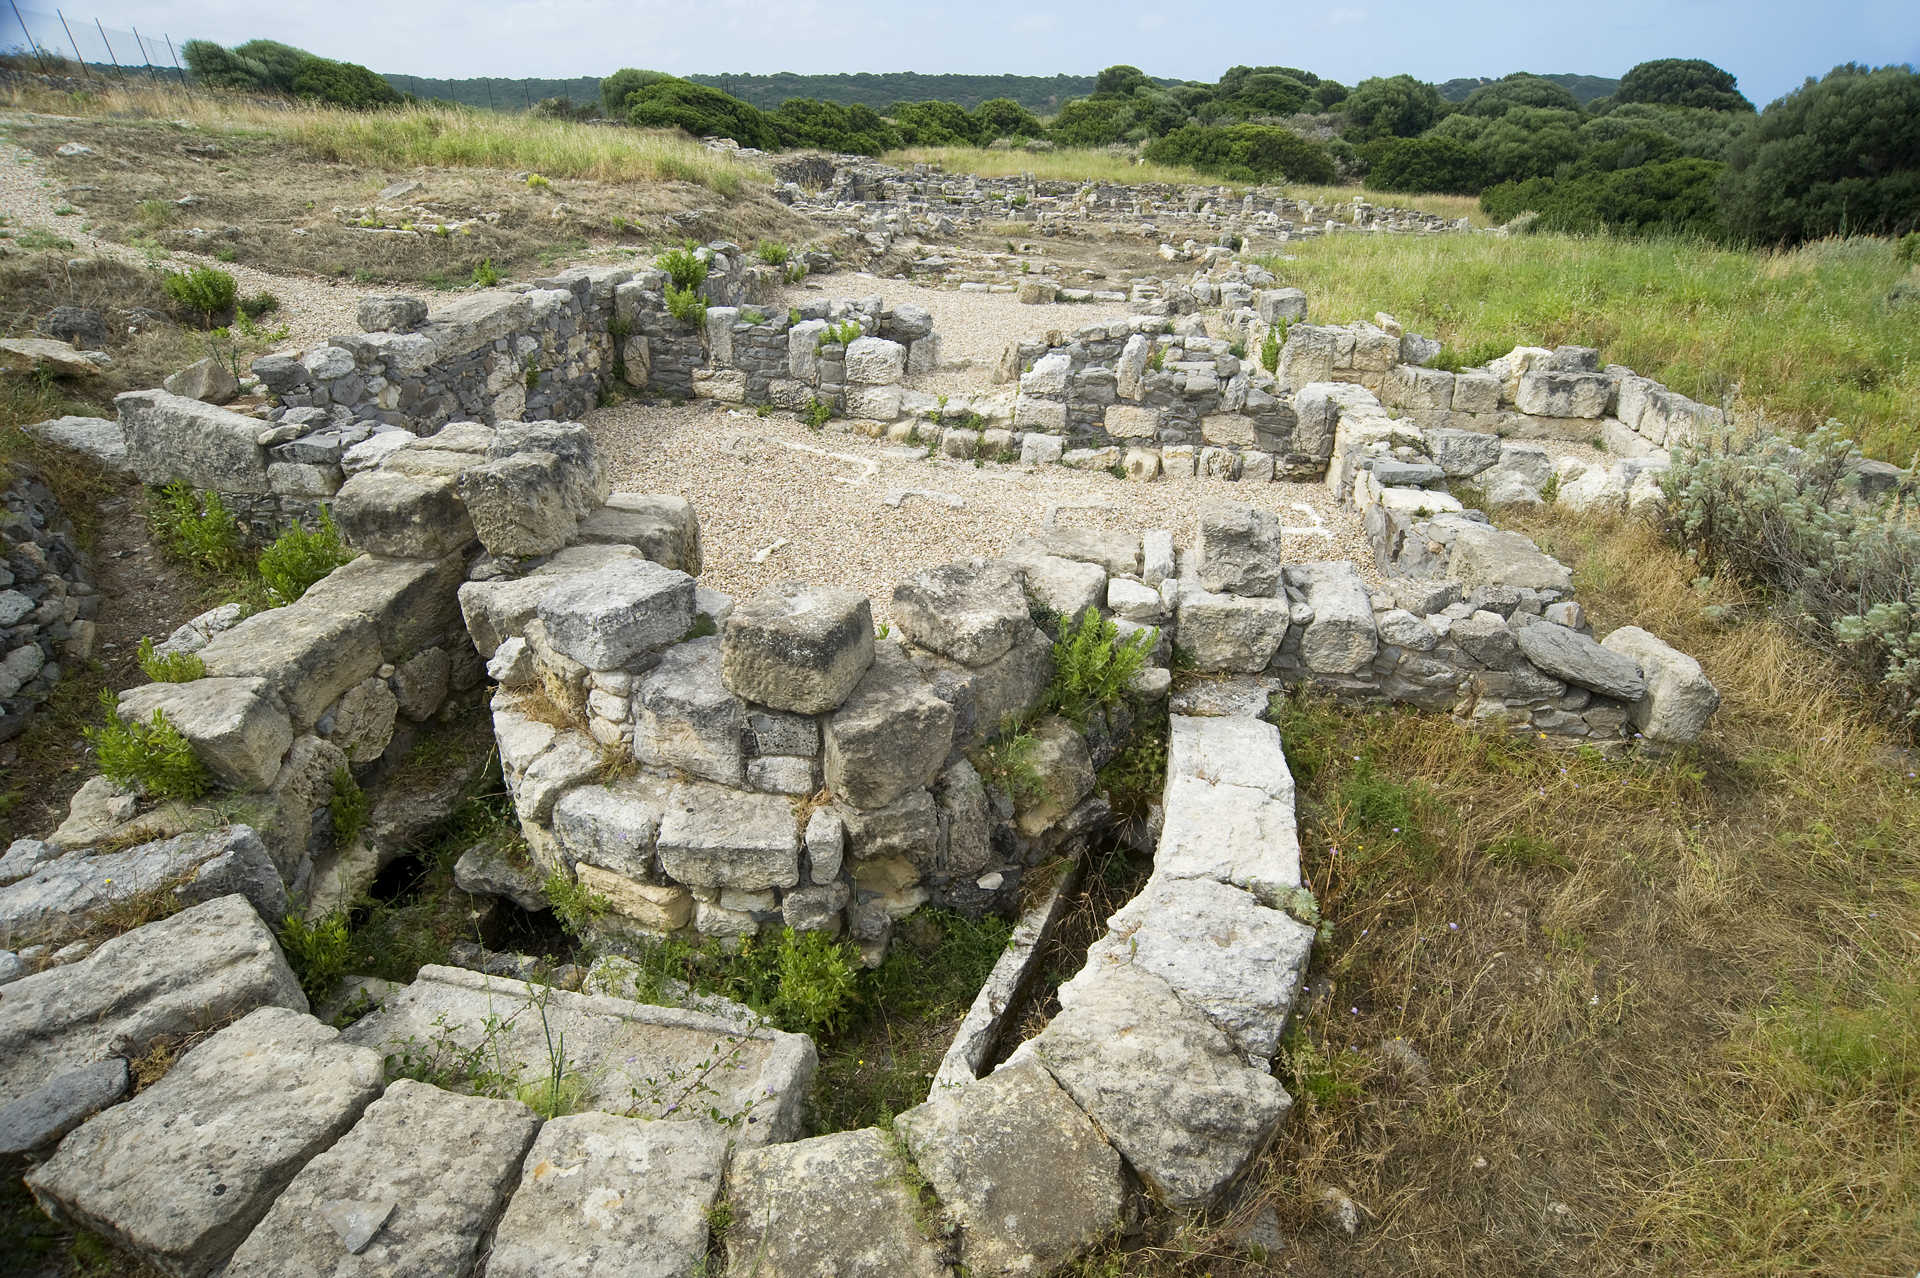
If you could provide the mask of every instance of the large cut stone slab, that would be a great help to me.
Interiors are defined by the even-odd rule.
[[[1144,890],[1110,919],[1108,933],[1088,950],[1087,969],[1129,966],[1162,977],[1186,1005],[1204,1013],[1249,1057],[1264,1065],[1272,1060],[1304,975],[1315,931],[1284,912],[1264,906],[1245,890],[1207,878],[1175,878],[1156,874]]]
[[[455,554],[437,560],[393,559],[365,554],[334,571],[303,594],[301,602],[321,611],[363,614],[372,620],[378,633],[381,650],[387,660],[399,663],[457,632],[461,621],[458,596],[466,571],[465,557]]]
[[[667,567],[697,576],[702,568],[702,547],[699,523],[693,507],[686,499],[672,496],[615,492],[609,496],[605,504],[589,513],[581,522],[575,536],[576,542],[625,544],[636,547],[647,558]]]
[[[722,642],[714,635],[670,647],[655,668],[640,682],[634,700],[634,757],[653,767],[679,769],[695,777],[739,787],[745,780],[747,709],[723,680]]]
[[[920,574],[894,587],[893,614],[905,639],[968,665],[980,665],[999,659],[1033,626],[1019,570],[1005,561],[974,561],[948,564]]]
[[[199,1032],[268,1004],[306,1011],[307,1003],[272,934],[243,896],[231,895],[193,907],[109,941],[82,960],[10,982],[0,1000],[0,1103],[9,1103],[38,1089],[46,1080],[113,1056],[140,1057],[161,1037]]]
[[[1445,524],[1450,546],[1446,575],[1465,586],[1498,585],[1563,592],[1571,591],[1571,570],[1540,550],[1532,540],[1520,533],[1500,530],[1459,517],[1433,521]]]
[[[973,1276],[1046,1274],[1119,1226],[1125,1199],[1121,1159],[1090,1121],[1041,1066],[1026,1061],[961,1087],[936,1091],[928,1102],[897,1117],[896,1127],[940,1201],[959,1226],[962,1263]]]
[[[1267,1069],[1250,1067],[1230,1039],[1204,1016],[1186,1006],[1165,981],[1140,969],[1124,967],[1083,972],[1059,990],[1063,1008],[1042,1033],[1021,1046],[1010,1063],[1036,1058],[1098,1126],[1161,1201],[1175,1208],[1203,1206],[1215,1199],[1253,1160],[1290,1108],[1291,1099]]]
[[[375,622],[362,613],[340,613],[302,599],[291,605],[258,613],[214,637],[199,653],[208,675],[221,678],[258,678],[289,712],[295,733],[308,732],[331,704],[352,687],[375,675],[383,661]]]
[[[154,683],[126,690],[119,695],[118,713],[123,721],[149,722],[156,711],[189,741],[196,756],[222,784],[239,791],[263,791],[271,784],[294,737],[291,720],[272,698],[266,681],[259,678],[204,678],[184,683]]]
[[[676,786],[667,799],[660,819],[657,846],[662,869],[674,880],[699,887],[726,887],[754,891],[775,887],[788,888],[798,885],[799,826],[790,801],[783,796],[747,793],[716,785],[692,782]]]
[[[55,1216],[97,1233],[173,1275],[215,1274],[303,1166],[347,1131],[381,1090],[381,1063],[376,1053],[341,1041],[339,1032],[303,1012],[271,1007],[259,1009],[190,1050],[163,1078],[131,1101],[95,1116],[65,1139],[54,1156],[26,1178],[38,1201]]]
[[[126,1060],[116,1057],[61,1074],[22,1098],[0,1107],[0,1155],[15,1155],[49,1149],[55,1142],[96,1113],[124,1097],[131,1081]]]
[[[1019,556],[1009,554],[1008,561],[1021,570],[1029,603],[1047,610],[1067,621],[1076,620],[1088,607],[1097,607],[1105,597],[1108,584],[1108,571],[1100,564],[1031,551]]]
[[[1542,671],[1566,682],[1628,702],[1637,701],[1647,693],[1647,683],[1634,656],[1602,646],[1587,635],[1554,623],[1543,621],[1514,627],[1513,634],[1523,655]]]
[[[643,776],[622,778],[605,785],[585,785],[569,790],[556,801],[552,814],[554,834],[567,857],[641,880],[652,879],[655,841],[672,783]]]
[[[1246,716],[1199,717],[1173,714],[1170,718],[1167,773],[1169,780],[1184,777],[1255,789],[1273,798],[1292,803],[1295,786],[1282,747],[1278,728],[1264,721]]]
[[[394,1083],[339,1142],[306,1165],[235,1253],[229,1273],[261,1278],[313,1278],[387,1274],[462,1275],[469,1273],[485,1236],[497,1220],[541,1121],[520,1102],[457,1095],[407,1078]]]
[[[897,646],[889,644],[876,648],[875,659],[847,699],[827,718],[824,733],[824,762],[827,787],[859,808],[881,807],[930,782],[944,762],[952,744],[955,721],[953,709],[936,695]]]
[[[708,1213],[717,1199],[727,1155],[727,1136],[710,1126],[691,1122],[650,1122],[595,1112],[558,1117],[546,1123],[525,1158],[519,1184],[498,1227],[487,1265],[488,1278],[588,1278],[615,1273],[624,1278],[690,1278],[705,1265],[708,1241]]]
[[[869,1127],[745,1152],[736,1157],[729,1189],[732,1223],[727,1234],[728,1271],[765,1278],[944,1278],[950,1272],[917,1222],[919,1204],[906,1182],[907,1166],[883,1132]]]
[[[1271,662],[1286,637],[1291,620],[1290,606],[1285,598],[1257,598],[1212,593],[1195,589],[1182,589],[1177,610],[1177,631],[1179,646],[1200,672],[1260,673]]]
[[[1379,648],[1370,596],[1352,561],[1325,561],[1300,565],[1289,571],[1302,581],[1314,618],[1303,630],[1300,643],[1302,656],[1309,670],[1324,674],[1355,674],[1368,668]]]
[[[1631,715],[1636,726],[1648,739],[1665,743],[1686,743],[1697,739],[1720,704],[1720,695],[1697,661],[1637,626],[1625,626],[1611,632],[1602,642],[1602,647],[1635,661],[1645,676],[1648,695],[1632,706]]]
[[[208,832],[194,832],[116,852],[91,855],[77,853],[39,865],[34,873],[0,889],[0,943],[8,946],[65,940],[114,907],[148,894],[163,893],[174,903],[197,904],[236,893],[244,896],[267,921],[277,923],[287,912],[288,894],[267,847],[249,826],[231,826]]]
[[[1170,879],[1208,879],[1242,888],[1267,905],[1280,905],[1288,893],[1301,885],[1300,858],[1295,812],[1291,799],[1276,799],[1259,789],[1207,781],[1191,776],[1170,776],[1163,801],[1164,820],[1154,863],[1155,876]]]
[[[582,994],[455,968],[426,965],[411,984],[385,998],[380,1008],[344,1031],[347,1039],[387,1053],[390,1069],[401,1052],[434,1056],[445,1066],[461,1053],[480,1049],[505,1072],[532,1083],[544,1075],[549,1065],[549,1033],[564,1037],[568,1069],[583,1085],[578,1107],[650,1119],[696,1120],[728,1133],[742,1146],[791,1139],[801,1131],[802,1107],[818,1060],[811,1039],[769,1028],[745,1029],[720,1017],[606,996]]]
[[[823,714],[840,706],[873,661],[874,645],[871,605],[865,596],[851,590],[783,582],[762,591],[734,609],[723,629],[721,643],[723,672],[727,687],[746,701],[803,714]]]
[[[564,579],[540,598],[536,609],[547,630],[549,643],[558,651],[594,670],[619,670],[644,652],[678,641],[690,630],[694,619],[694,580],[686,574],[643,559],[613,561],[594,571]]]
[[[517,453],[467,468],[458,475],[458,491],[478,538],[491,555],[507,557],[529,557],[550,554],[565,545],[575,532],[583,512],[572,469],[553,453],[538,450]]]
[[[1069,815],[1095,789],[1096,777],[1084,737],[1066,719],[1049,715],[1034,724],[1030,731],[1034,743],[1026,761],[1038,776],[1038,784],[1014,796],[1018,810],[1016,822],[1019,833],[1035,839]]]
[[[1199,563],[1198,581],[1206,591],[1251,596],[1273,596],[1282,578],[1282,534],[1276,514],[1244,504],[1216,502],[1203,507],[1199,514],[1197,544]]]
[[[333,514],[347,543],[361,550],[396,558],[437,559],[470,545],[475,539],[474,527],[458,494],[455,479],[444,475],[410,475],[382,469],[359,472],[347,479],[334,498]]]
[[[264,494],[271,491],[267,476],[267,453],[257,440],[267,425],[259,419],[158,389],[124,392],[114,399],[120,425],[124,432],[128,456],[139,479],[153,486],[183,480],[195,489],[237,494]]]

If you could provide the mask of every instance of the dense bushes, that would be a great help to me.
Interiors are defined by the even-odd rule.
[[[1870,504],[1848,498],[1849,477],[1861,455],[1836,422],[1830,422],[1797,447],[1766,433],[1716,438],[1677,453],[1668,480],[1670,533],[1696,554],[1703,568],[1763,586],[1810,639],[1854,664],[1883,697],[1889,710],[1912,728],[1920,729],[1920,530],[1903,498]]]
[[[628,122],[639,128],[677,128],[697,137],[728,137],[745,147],[770,150],[780,145],[776,129],[764,112],[717,89],[667,75],[638,84],[621,100],[620,108]]]
[[[1154,163],[1185,165],[1232,180],[1267,182],[1281,180],[1324,184],[1335,179],[1335,168],[1326,148],[1284,127],[1245,124],[1222,127],[1187,125],[1149,143],[1143,153]]]
[[[885,113],[904,146],[969,146],[993,139],[982,137],[982,124],[959,106],[947,102],[924,101],[896,103]]]
[[[830,151],[877,155],[902,145],[902,136],[887,121],[871,108],[858,104],[848,106],[808,99],[790,99],[768,117],[782,147],[812,147]]]
[[[189,40],[181,49],[195,80],[210,87],[257,92],[282,93],[354,109],[400,104],[404,99],[385,79],[361,65],[323,58],[294,47],[268,40],[253,40],[230,50],[208,40]]]
[[[1452,138],[1424,137],[1412,139],[1382,139],[1367,145],[1362,152],[1369,164],[1365,185],[1370,189],[1393,192],[1431,192],[1469,194],[1480,192],[1487,182],[1487,168],[1477,149]]]
[[[1734,76],[1713,64],[1699,59],[1660,59],[1638,64],[1624,76],[1613,97],[1616,103],[1645,103],[1751,113],[1754,109],[1752,103],[1738,92]]]
[[[1341,105],[1346,121],[1345,136],[1351,141],[1358,142],[1386,136],[1412,137],[1423,133],[1439,119],[1444,109],[1436,87],[1419,81],[1408,75],[1391,76],[1361,81]]]
[[[985,143],[1005,138],[1018,140],[1044,137],[1045,128],[1034,114],[1018,102],[1008,98],[996,98],[980,103],[973,113],[977,126],[977,140]]]
[[[1578,233],[1674,234],[1722,238],[1725,229],[1721,220],[1718,187],[1723,165],[1703,159],[1679,159],[1607,171],[1586,171],[1561,179],[1540,178],[1502,184],[1486,190],[1481,199],[1482,208],[1494,220],[1507,223],[1525,211],[1539,214],[1531,230]]]
[[[1871,70],[1850,63],[1772,103],[1730,148],[1723,192],[1725,223],[1736,236],[1755,243],[1792,243],[1832,234],[1901,234],[1920,226],[1920,75],[1902,65]]]

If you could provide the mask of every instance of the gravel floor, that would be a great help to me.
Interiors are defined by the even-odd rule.
[[[301,350],[320,344],[330,335],[358,332],[357,304],[365,291],[307,276],[277,274],[190,253],[172,252],[166,260],[174,267],[213,266],[233,274],[241,295],[272,291],[282,304],[270,319],[273,326],[284,324],[290,328],[289,337],[274,349],[282,351]],[[54,211],[68,202],[59,199],[56,182],[30,151],[0,141],[0,210],[21,227],[39,227],[74,242],[75,251],[145,265],[148,259],[142,251],[88,234],[80,228],[88,221],[84,205],[73,205],[79,212],[64,217]]]
[[[1058,525],[1131,531],[1169,528],[1183,547],[1193,543],[1198,505],[1211,498],[1246,502],[1276,511],[1287,530],[1285,552],[1291,560],[1353,559],[1370,582],[1378,581],[1356,511],[1336,505],[1322,484],[1248,484],[1207,481],[1141,483],[1116,479],[1105,471],[905,458],[903,448],[832,429],[814,433],[788,413],[767,416],[705,404],[651,406],[630,402],[594,412],[587,419],[610,466],[615,490],[675,494],[692,502],[701,520],[705,563],[702,582],[742,598],[776,580],[852,586],[872,598],[876,621],[886,622],[892,585],[918,571],[967,556],[999,554],[1020,538],[1043,528],[1051,510]]]

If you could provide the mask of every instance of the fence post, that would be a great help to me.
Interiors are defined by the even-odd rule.
[[[124,82],[126,73],[124,68],[117,62],[117,56],[112,49],[110,42],[105,35],[104,28],[96,17],[96,28],[101,36],[104,46],[108,51],[110,60],[114,64]]]
[[[56,7],[56,15],[66,33],[73,48],[83,76],[90,78],[92,73],[79,48],[70,27],[67,23],[62,12]]]
[[[165,37],[184,91],[190,103],[193,99],[189,83],[169,33]]]
[[[18,7],[17,0],[9,0],[17,21],[27,40],[29,49],[37,59],[44,63],[44,55],[37,42],[26,25]]]
[[[145,47],[143,39],[135,26],[131,26],[131,30],[136,40],[137,47],[139,48],[144,70],[148,73],[150,79],[158,79],[151,56]]]

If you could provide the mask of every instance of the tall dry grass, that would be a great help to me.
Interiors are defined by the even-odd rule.
[[[0,100],[16,108],[76,114],[187,121],[211,131],[241,131],[285,139],[326,160],[363,165],[492,168],[536,172],[549,177],[626,181],[677,181],[697,184],[729,197],[768,179],[764,168],[710,148],[678,131],[643,130],[428,104],[365,112],[196,90],[193,94],[150,84],[111,85],[83,93],[56,93],[17,83],[0,94]]]
[[[1918,269],[1900,262],[1886,239],[1828,240],[1781,252],[1744,251],[1698,242],[1556,235],[1330,236],[1289,246],[1289,257],[1266,262],[1284,283],[1305,288],[1315,322],[1348,322],[1388,310],[1411,329],[1437,337],[1474,364],[1519,345],[1596,345],[1606,361],[1623,364],[1698,399],[1756,412],[1787,429],[1805,429],[1838,417],[1870,455],[1905,465],[1920,445],[1920,320],[1913,304],[1898,301],[1895,287],[1920,288]]]

